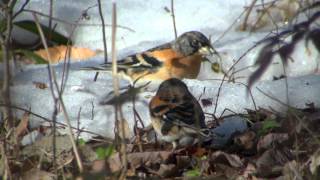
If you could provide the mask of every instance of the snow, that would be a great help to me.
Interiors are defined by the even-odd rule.
[[[238,20],[235,26],[240,26],[239,16],[242,12],[244,6],[248,6],[252,2],[248,0],[229,1],[218,1],[204,0],[196,2],[191,0],[175,1],[175,12],[178,34],[192,30],[198,30],[211,37],[215,47],[223,59],[222,64],[223,69],[227,70],[250,48],[269,34],[268,32],[239,32],[234,28],[222,38],[215,42],[233,22]],[[271,66],[257,83],[252,87],[252,95],[257,107],[271,108],[284,112],[287,107],[264,95],[257,88],[279,100],[291,106],[301,108],[306,107],[306,103],[313,102],[316,106],[320,106],[320,80],[319,75],[311,75],[319,71],[319,53],[310,40],[307,48],[302,40],[298,44],[292,57],[293,61],[289,63],[284,73],[280,58],[276,56]],[[73,126],[97,133],[107,137],[113,137],[114,121],[114,110],[112,105],[99,105],[105,96],[112,90],[112,78],[110,74],[100,74],[98,81],[93,82],[94,72],[85,72],[76,70],[81,66],[98,64],[104,62],[101,54],[87,61],[72,63],[65,90],[63,94],[63,99]],[[117,28],[117,41],[118,57],[122,57],[135,52],[139,52],[174,39],[171,15],[164,8],[170,8],[170,1],[123,0],[117,2],[118,25],[127,27],[135,31],[122,28]],[[220,116],[226,108],[238,113],[245,113],[245,108],[254,109],[254,104],[246,88],[242,83],[246,83],[249,75],[254,71],[256,67],[251,67],[255,62],[257,56],[263,45],[263,43],[251,51],[235,66],[235,71],[249,66],[243,71],[235,73],[236,83],[224,82],[220,92],[217,106],[215,111],[215,104],[221,80],[213,80],[220,79],[224,76],[211,71],[209,63],[204,63],[197,80],[184,80],[196,98],[210,98],[214,105],[203,107],[204,111]],[[14,105],[28,109],[35,113],[47,118],[51,119],[53,112],[53,100],[50,89],[37,89],[33,82],[49,83],[47,66],[43,65],[31,65],[15,69],[14,77],[11,88],[12,94],[12,101]],[[67,1],[54,1],[53,17],[75,23],[79,18],[85,9],[96,4],[96,0],[71,0]],[[94,49],[103,49],[101,27],[96,26],[78,26],[75,30],[72,39],[76,46],[87,47]],[[136,103],[136,108],[145,125],[149,124],[148,102],[157,88],[149,88],[141,93]],[[82,19],[78,23],[87,24],[100,24],[100,17],[96,6],[88,10],[89,19]],[[32,0],[27,7],[47,14],[49,1],[41,0]],[[132,109],[132,102],[128,102],[122,105],[125,117],[132,129],[134,121]],[[103,1],[103,11],[106,24],[111,24],[111,1]],[[54,22],[58,24],[56,30],[68,37],[74,28],[69,24]],[[62,70],[62,63],[55,66],[58,82],[61,82]],[[22,36],[20,31],[16,29],[15,36],[22,42],[28,41],[29,35]],[[35,127],[44,122],[39,118],[32,116],[31,126]],[[288,89],[286,89],[286,80],[272,81],[273,77],[278,77],[283,74],[287,75]],[[31,14],[26,12],[19,16],[19,20],[32,19]],[[108,47],[110,51],[110,33],[111,29],[108,25],[106,29]],[[58,122],[64,122],[63,112],[59,111],[57,118]],[[82,132],[81,137],[88,140],[92,135]],[[129,84],[125,81],[121,81],[121,87]],[[45,24],[48,19],[41,17],[41,21]],[[22,111],[15,111],[18,116],[22,115]],[[290,100],[286,99],[287,90]],[[4,67],[0,66],[0,70]]]

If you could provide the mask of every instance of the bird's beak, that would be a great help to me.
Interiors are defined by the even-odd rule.
[[[203,55],[204,56],[216,56],[221,62],[221,58],[218,52],[211,46],[206,46],[204,47],[203,47],[199,49],[199,53]],[[206,59],[208,58],[203,58]]]

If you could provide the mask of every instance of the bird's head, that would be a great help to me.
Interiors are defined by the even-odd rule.
[[[196,53],[200,53],[199,54],[204,56],[211,55],[215,55],[219,56],[217,52],[212,46],[210,41],[205,35],[200,32],[196,31],[189,31],[191,32],[186,32],[179,36],[175,42],[174,41],[173,47],[177,50],[182,54],[186,56],[192,55]]]

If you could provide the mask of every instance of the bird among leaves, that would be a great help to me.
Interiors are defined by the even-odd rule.
[[[180,80],[175,78],[171,78],[161,83],[158,90],[155,96],[150,100],[149,107],[152,125],[155,131],[160,137],[163,141],[170,142],[173,144],[173,148],[190,146],[196,143],[198,141],[210,137],[210,131],[207,127],[205,123],[205,118],[204,114],[200,105],[193,95],[189,91],[185,83]]]

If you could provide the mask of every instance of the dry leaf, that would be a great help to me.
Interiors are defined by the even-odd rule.
[[[316,173],[318,168],[319,168],[320,164],[320,151],[318,151],[312,155],[310,159],[311,159],[311,164],[310,162],[309,168],[312,174],[315,174]]]
[[[105,171],[107,168],[106,169],[106,164],[105,160],[97,160],[93,161],[91,172],[92,173],[97,173]]]
[[[232,167],[238,168],[243,167],[243,164],[239,156],[233,154],[229,154],[221,151],[218,151],[214,153],[210,156],[210,162],[216,164],[223,164],[228,165]]]
[[[241,178],[244,179],[248,179],[252,178],[253,180],[252,176],[256,173],[256,169],[254,165],[250,163],[248,163],[247,166],[240,177],[236,178],[240,180]],[[255,176],[254,179],[256,179]]]
[[[172,154],[172,152],[164,151],[158,151],[156,152],[145,152],[131,153],[127,154],[127,159],[129,164],[130,162],[130,167],[134,169],[135,169],[141,166],[141,165],[150,166],[154,165],[155,164],[160,164],[168,160],[169,158]],[[121,158],[118,152],[109,158],[108,163],[112,172],[114,172],[118,171],[122,169]]]
[[[17,137],[21,137],[27,130],[29,121],[29,117],[30,113],[26,112],[23,115],[23,116],[20,122],[19,121],[19,125],[16,127],[15,132]]]
[[[272,147],[275,143],[280,144],[289,139],[289,137],[287,133],[270,133],[260,139],[257,145],[257,148],[258,152],[262,152],[261,151]]]
[[[70,47],[63,45],[59,46],[57,46],[48,48],[52,62],[50,63],[57,63],[66,59],[66,55],[70,54],[70,58],[76,60],[80,60],[87,59],[96,55],[97,53],[97,52],[87,48],[74,47]],[[48,60],[47,53],[45,49],[42,49],[34,52],[40,56],[44,59]]]
[[[257,176],[261,177],[265,177],[267,178],[280,176],[282,172],[283,167],[290,159],[291,161],[291,155],[289,152],[282,149],[276,148],[278,149],[270,149],[265,151],[256,161],[257,172]]]

